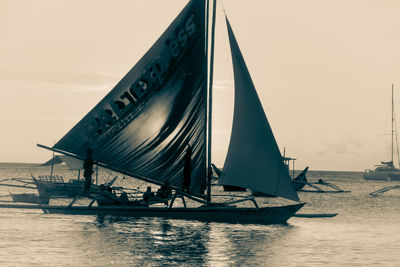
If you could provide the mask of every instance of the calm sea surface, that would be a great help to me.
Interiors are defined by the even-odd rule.
[[[308,204],[298,213],[340,213],[336,218],[291,218],[286,225],[247,225],[147,218],[138,219],[109,217],[58,215],[44,214],[38,210],[0,209],[0,266],[373,266],[400,266],[400,189],[390,191],[379,197],[370,197],[368,193],[386,186],[400,184],[395,182],[363,181],[361,173],[341,172],[319,172],[315,171],[308,174],[309,181],[315,181],[320,178],[333,183],[351,193],[330,194],[300,193],[300,199]],[[9,164],[1,163],[0,168],[0,178],[21,177],[30,177],[30,175],[49,175],[49,169],[28,164]],[[0,187],[0,200],[11,201],[8,192],[35,192],[28,189]],[[62,166],[56,168],[56,174],[61,174],[65,177],[76,177],[76,173]],[[99,181],[110,180],[114,175],[103,171],[99,175]],[[119,183],[132,183],[128,178]],[[133,186],[146,186],[139,183]],[[271,202],[279,200],[263,200]]]

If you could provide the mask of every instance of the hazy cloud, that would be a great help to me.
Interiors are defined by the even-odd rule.
[[[348,134],[347,134],[339,141],[335,143],[327,143],[324,148],[320,149],[317,153],[319,154],[317,155],[325,155],[330,153],[339,154],[349,154],[358,155],[359,151],[362,146],[361,142],[359,140]]]
[[[58,87],[58,88],[60,91],[69,92],[75,92],[79,93],[83,92],[102,91],[111,91],[111,90],[114,86],[114,84],[110,84],[95,85],[91,86],[73,85],[69,85],[67,86],[63,85]]]
[[[106,83],[112,83],[116,84],[123,76],[105,72],[72,72],[50,71],[21,70],[19,71],[8,69],[0,69],[0,80],[4,80],[12,82],[39,82],[51,84],[72,84],[95,85],[102,85]]]

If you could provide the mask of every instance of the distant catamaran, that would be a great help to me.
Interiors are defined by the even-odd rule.
[[[394,135],[395,131],[394,126],[394,110],[393,83],[392,86],[392,101],[391,124],[391,160],[387,162],[381,162],[381,164],[376,166],[375,170],[366,170],[364,174],[363,173],[363,178],[367,180],[400,180],[400,169],[396,168],[394,165]],[[399,153],[399,150],[397,145],[397,153]],[[396,135],[396,139],[397,141],[397,137]],[[398,157],[399,159],[399,155],[397,155]]]
[[[246,199],[253,201],[256,207],[237,207],[232,205],[243,200],[220,203],[213,202],[211,194],[211,130],[213,65],[216,0],[212,1],[211,14],[208,0],[191,0],[167,29],[149,50],[105,98],[100,101],[95,107],[54,146],[51,150],[81,159],[85,158],[85,151],[89,148],[93,150],[93,157],[101,166],[133,177],[140,180],[158,185],[168,181],[178,195],[185,196],[204,205],[196,208],[182,207],[137,207],[133,206],[115,207],[42,206],[45,211],[51,213],[82,214],[104,214],[130,216],[143,216],[266,224],[287,222],[305,203],[273,207],[259,207],[252,196]],[[233,123],[229,147],[220,182],[225,185],[237,186],[299,202],[299,198],[294,187],[261,104],[230,24],[225,15],[234,72],[235,98]],[[188,143],[193,148],[192,156],[191,181],[189,194],[181,193],[183,174],[183,159]],[[208,32],[211,32],[211,42],[208,42]],[[212,22],[208,23],[209,16]]]

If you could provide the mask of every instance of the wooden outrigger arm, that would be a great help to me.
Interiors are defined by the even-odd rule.
[[[391,190],[394,189],[400,189],[400,185],[393,185],[395,186],[391,186],[380,189],[373,192],[369,193],[369,195],[374,196],[379,196],[386,192]]]
[[[128,172],[108,165],[100,162],[95,163],[101,167],[129,176],[142,181],[154,184],[161,186],[164,184],[162,183],[164,182],[151,179],[152,178],[145,177]],[[85,160],[84,159],[74,154],[59,149],[46,146],[45,145],[37,144],[37,146],[42,148],[62,154],[66,155],[67,156],[81,160]],[[203,202],[202,195],[198,194],[189,195],[182,192],[180,193],[183,194],[189,198],[198,202],[204,203],[208,203],[204,201]],[[181,189],[175,186],[170,186],[173,190],[181,191]]]

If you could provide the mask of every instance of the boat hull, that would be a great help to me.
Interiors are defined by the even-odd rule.
[[[44,182],[40,180],[34,178],[34,181],[38,190],[40,197],[44,197],[48,198],[55,197],[75,197],[82,194],[84,190],[84,181],[73,180],[73,182],[64,183],[54,182]],[[99,191],[99,186],[92,184],[90,191]]]
[[[35,205],[5,204],[0,203],[0,208],[35,209],[41,209],[44,213],[51,214],[84,215],[112,216],[133,217],[160,217],[172,219],[176,219],[195,220],[213,222],[243,223],[260,224],[280,224],[285,223],[306,203],[274,207],[250,208],[220,207],[184,208],[175,208],[151,207],[147,208],[141,207],[97,207],[75,206],[69,207],[65,206]]]
[[[109,215],[113,216],[134,217],[160,217],[172,219],[180,219],[206,221],[220,222],[243,223],[268,224],[275,224],[286,223],[288,219],[292,217],[305,203],[301,203],[299,204],[275,207],[249,208],[221,207],[186,208],[177,208],[149,207],[150,208],[136,207],[133,208],[129,207],[78,207],[80,206],[65,208],[49,207],[43,207],[43,211],[47,213],[79,215],[99,215],[104,216]]]
[[[390,180],[393,181],[400,181],[400,173],[391,173],[393,174],[389,174]]]
[[[377,172],[370,171],[372,172],[366,172],[363,174],[363,178],[366,180],[373,180],[390,181],[399,181],[400,179],[400,172],[387,172],[383,171]]]

